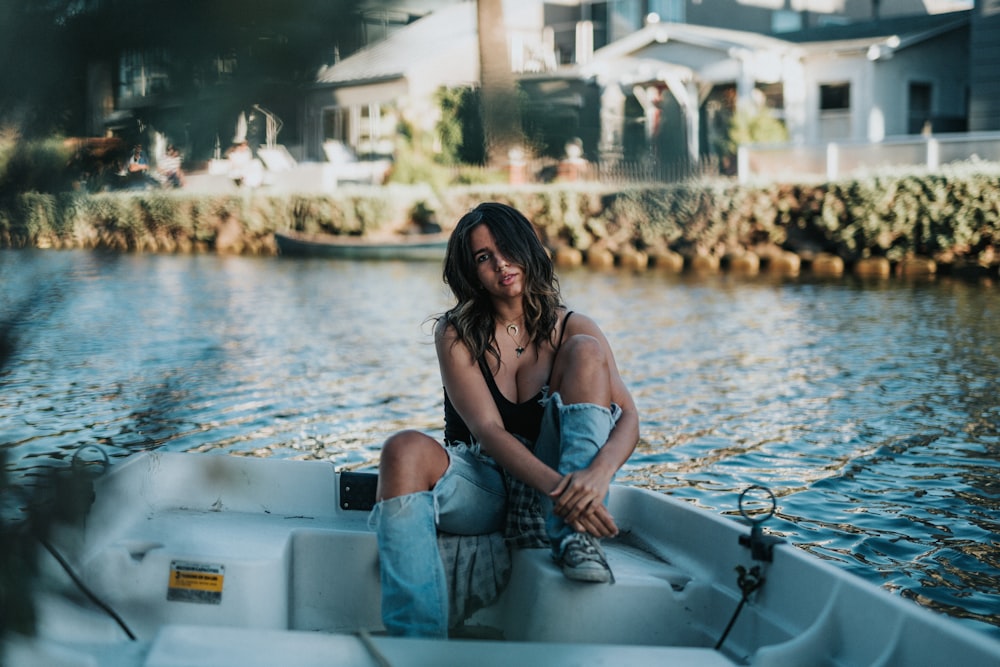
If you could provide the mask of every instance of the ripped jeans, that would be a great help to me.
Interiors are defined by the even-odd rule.
[[[432,490],[386,499],[376,504],[368,520],[377,535],[382,595],[382,618],[387,632],[393,636],[447,637],[449,604],[447,583],[437,541],[437,530],[460,535],[478,535],[503,530],[506,511],[506,491],[502,472],[494,460],[481,452],[478,444],[457,443],[445,447],[450,459],[448,467]],[[542,398],[545,408],[535,452],[539,459],[564,474],[586,467],[606,440],[622,412],[616,404],[608,408],[593,404],[563,404],[558,392]],[[549,501],[546,528],[553,548],[557,548],[565,536],[574,531],[559,518],[552,515]]]

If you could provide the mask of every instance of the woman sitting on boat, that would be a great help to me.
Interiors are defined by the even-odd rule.
[[[444,265],[444,279],[457,299],[455,305],[436,320],[435,342],[445,393],[444,445],[420,431],[408,430],[391,435],[382,449],[376,505],[370,518],[377,534],[381,574],[383,623],[390,635],[446,637],[448,629],[448,590],[436,537],[438,531],[460,535],[480,535],[500,531],[516,546],[549,546],[566,577],[577,581],[605,583],[614,580],[598,539],[615,536],[619,530],[605,503],[613,477],[631,454],[638,439],[638,415],[603,332],[588,316],[565,309],[553,265],[529,221],[516,209],[497,203],[483,203],[463,217],[450,237]]]

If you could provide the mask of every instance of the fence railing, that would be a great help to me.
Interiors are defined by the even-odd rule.
[[[647,159],[634,161],[614,160],[591,162],[584,160],[570,160],[558,161],[551,159],[528,160],[508,167],[508,177],[511,184],[581,181],[600,182],[620,185],[634,183],[669,183],[704,177],[712,177],[720,175],[720,163],[716,157],[704,157],[698,162],[680,161],[662,164],[653,159]],[[478,168],[463,166],[460,171],[468,176],[471,172],[480,171],[485,179],[490,170],[485,167]]]
[[[719,175],[720,167],[718,158],[705,156],[699,161],[681,161],[662,164],[652,160],[633,162],[600,162],[595,165],[595,179],[608,183],[622,183],[641,182],[666,183]]]
[[[758,179],[779,180],[793,178],[797,180],[810,177],[832,180],[860,172],[876,170],[881,168],[910,166],[936,169],[945,164],[976,159],[1000,163],[1000,132],[981,132],[932,135],[910,135],[887,138],[880,142],[832,142],[822,145],[742,146],[739,150],[737,160],[738,179],[742,182]]]

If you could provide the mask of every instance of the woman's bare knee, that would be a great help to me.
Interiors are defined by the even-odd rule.
[[[383,499],[432,489],[446,470],[449,462],[447,453],[434,439],[418,431],[412,430],[405,430],[390,436],[383,446],[380,459],[377,498]]]
[[[610,372],[606,353],[599,340],[590,335],[574,335],[564,341],[558,352],[552,374],[551,389],[559,392],[564,402],[573,403],[587,402],[601,404],[608,404],[610,400]]]

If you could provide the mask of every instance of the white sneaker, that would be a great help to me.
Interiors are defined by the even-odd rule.
[[[561,554],[558,561],[565,576],[571,580],[596,583],[614,583],[614,578],[603,551],[596,538],[584,533],[574,533],[564,538],[561,547]]]

